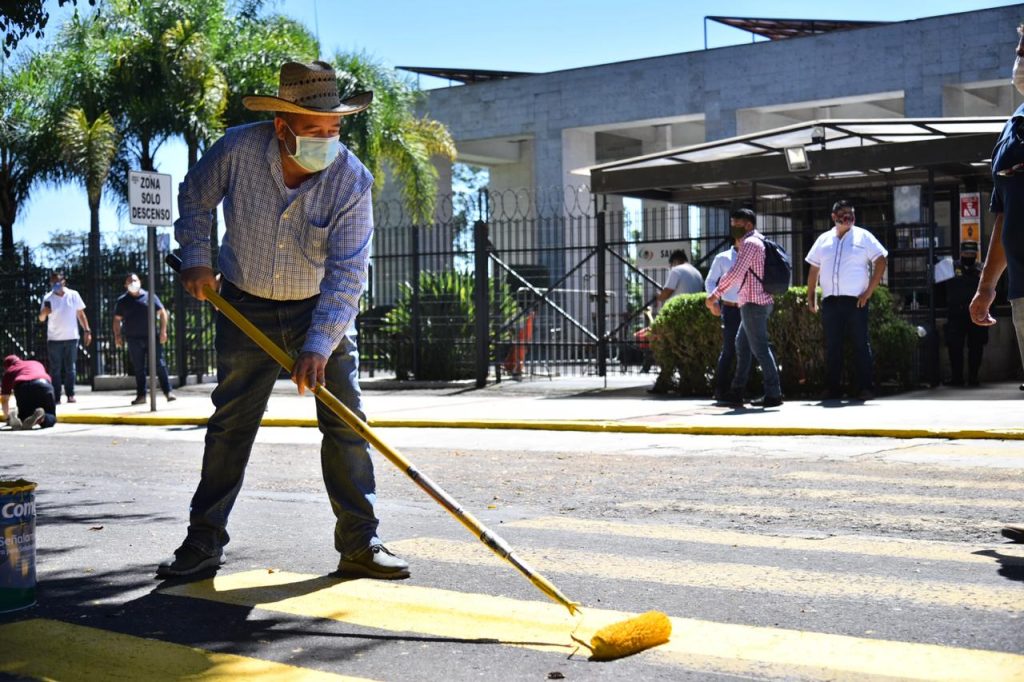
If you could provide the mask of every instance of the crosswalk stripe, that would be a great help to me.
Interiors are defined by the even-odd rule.
[[[839,581],[835,572],[736,563],[692,561],[682,557],[670,559],[645,558],[639,571],[635,559],[614,554],[560,548],[534,548],[522,557],[543,573],[550,572],[615,580],[640,580],[659,584],[711,589],[769,593],[783,595],[895,603],[911,603],[931,606],[964,607],[987,611],[1018,611],[1020,606],[1020,588],[1013,584],[997,587],[966,583],[916,579],[902,580],[887,576],[842,573]],[[416,538],[388,543],[400,553],[427,561],[450,563],[455,556],[461,564],[480,566],[500,566],[503,562],[478,543],[430,538]]]
[[[887,476],[841,472],[837,473],[818,471],[795,471],[776,475],[772,478],[779,480],[791,480],[848,483],[877,483],[887,487],[898,486],[910,486],[936,489],[964,490],[969,489],[992,490],[1011,492],[1024,492],[1024,483],[1018,480],[996,481],[978,481],[967,478],[920,478],[897,476]]]
[[[551,530],[607,536],[616,535],[627,537],[738,547],[764,548],[803,552],[815,552],[888,557],[913,560],[987,564],[993,564],[992,558],[975,554],[979,547],[960,543],[898,539],[866,538],[849,535],[815,538],[762,535],[676,524],[668,525],[632,524],[603,520],[595,520],[565,517],[541,517],[514,521],[503,525],[507,527],[541,530]],[[1000,553],[1024,559],[1024,546],[1000,547]]]
[[[716,489],[716,493],[725,496],[740,496],[753,499],[760,497],[772,499],[802,499],[819,500],[824,499],[867,504],[920,505],[940,505],[946,508],[967,507],[976,507],[984,509],[1006,509],[1017,510],[1020,506],[1020,499],[992,498],[963,498],[943,496],[891,493],[887,494],[871,493],[859,490],[806,488],[789,487],[779,488],[772,488],[761,486],[723,486]]]
[[[568,636],[575,622],[563,608],[553,603],[528,601],[377,581],[342,581],[328,577],[264,571],[250,571],[160,590],[166,594],[203,599],[300,616],[325,618],[388,631],[417,633],[476,642],[520,646],[565,654],[573,649]],[[829,679],[862,679],[869,674],[889,679],[1012,680],[1024,677],[1024,656],[1005,653],[762,627],[719,623],[675,617],[671,642],[643,654],[653,663],[714,672],[771,674]],[[596,629],[635,614],[587,608],[577,635],[587,640]]]
[[[615,503],[615,508],[640,513],[647,512],[656,513],[689,511],[709,515],[788,518],[798,518],[810,514],[818,522],[826,522],[833,517],[845,521],[849,519],[851,512],[847,507],[829,507],[818,505],[811,508],[753,503],[747,504],[715,503],[675,498],[652,499],[644,498]],[[924,530],[933,531],[937,528],[951,528],[990,533],[993,538],[998,536],[999,524],[993,521],[982,521],[949,515],[923,515],[916,509],[908,509],[902,514],[879,512],[869,509],[856,509],[857,522],[863,526],[893,527],[905,530]]]
[[[143,680],[150,682],[173,682],[184,679],[271,682],[357,682],[366,680],[259,659],[211,651],[46,619],[33,619],[0,626],[0,672],[51,680],[75,680],[79,682],[105,682],[112,679]]]

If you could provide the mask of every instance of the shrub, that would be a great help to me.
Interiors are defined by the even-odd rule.
[[[656,361],[661,367],[672,366],[678,374],[676,390],[684,395],[706,395],[712,392],[715,368],[721,345],[720,321],[706,310],[704,293],[675,296],[668,301],[652,325],[651,342]],[[806,287],[793,287],[784,294],[775,297],[775,308],[769,320],[769,336],[781,371],[780,376],[784,394],[791,397],[815,396],[823,389],[825,370],[824,337],[819,313],[811,313],[806,302]],[[892,297],[887,289],[880,286],[872,297],[869,318],[869,330],[874,358],[876,385],[894,389],[908,389],[916,379],[916,351],[918,340],[915,328],[898,316]],[[847,343],[846,376],[853,372],[852,354]],[[752,383],[758,383],[756,370],[752,375]]]
[[[474,291],[474,274],[451,271],[441,272],[421,272],[419,279],[418,315],[420,364],[414,378],[421,380],[447,380],[471,378],[475,375],[475,351],[476,345]],[[399,298],[394,309],[386,314],[383,330],[391,337],[391,360],[398,379],[408,379],[414,372],[414,348],[413,287],[407,282],[401,284]],[[514,300],[503,292],[499,293],[491,280],[489,295],[490,309],[503,319],[508,319],[515,315],[517,310]]]

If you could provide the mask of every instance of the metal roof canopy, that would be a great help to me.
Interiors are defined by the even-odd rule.
[[[696,204],[750,197],[755,184],[759,193],[777,192],[786,194],[843,186],[856,186],[910,182],[930,171],[955,177],[987,176],[992,149],[1006,119],[1002,117],[975,118],[887,119],[833,119],[817,120],[603,164],[589,168],[592,192]],[[805,171],[789,171],[784,154],[785,147],[804,146],[811,167]]]
[[[891,22],[867,21],[754,18],[715,16],[706,16],[705,20],[710,20],[774,40],[779,40],[869,27],[887,24]]]
[[[536,74],[529,72],[521,72],[458,68],[438,68],[407,66],[398,66],[394,68],[410,72],[469,84],[497,80],[503,80]]]

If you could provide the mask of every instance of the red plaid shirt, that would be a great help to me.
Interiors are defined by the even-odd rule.
[[[764,290],[762,282],[764,275],[765,247],[762,234],[755,229],[747,235],[741,245],[732,267],[720,280],[712,295],[719,298],[729,289],[737,283],[742,284],[738,293],[738,302],[740,306],[750,303],[761,305],[770,305],[774,303],[773,297]]]

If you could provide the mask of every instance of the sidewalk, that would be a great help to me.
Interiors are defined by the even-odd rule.
[[[607,383],[597,377],[571,377],[525,382],[502,382],[477,390],[469,383],[430,388],[370,378],[362,382],[365,411],[372,427],[475,428],[664,433],[722,435],[821,435],[911,438],[967,438],[1024,440],[1024,394],[1013,381],[974,388],[939,388],[912,392],[861,403],[794,400],[769,410],[746,408],[737,410],[713,406],[713,400],[650,395],[646,391],[653,381],[649,376],[609,376]],[[177,400],[169,404],[161,394],[157,399],[157,412],[150,412],[150,405],[130,406],[135,391],[92,392],[86,387],[78,387],[78,403],[58,406],[58,424],[204,425],[212,410],[210,398],[213,383],[177,388]],[[301,398],[288,380],[276,384],[263,425],[315,427],[314,398],[308,394]]]

